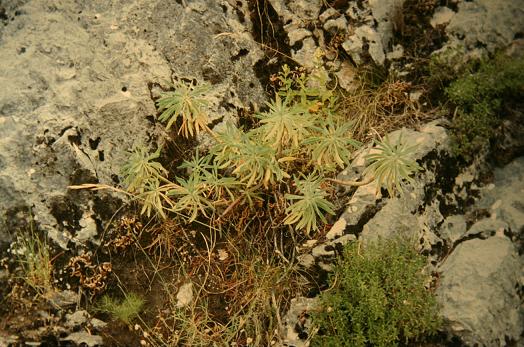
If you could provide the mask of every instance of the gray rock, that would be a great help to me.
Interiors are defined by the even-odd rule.
[[[85,345],[89,347],[102,346],[103,344],[103,338],[100,336],[96,335],[92,335],[87,332],[82,331],[80,332],[75,332],[70,334],[63,339],[63,341],[69,341],[73,342],[77,345]]]
[[[308,23],[317,20],[322,6],[322,0],[296,0],[292,1],[280,0],[269,0],[269,1],[277,13],[283,20],[283,22],[290,22],[304,26]]]
[[[357,71],[349,62],[343,61],[340,66],[339,70],[335,74],[339,85],[347,91],[352,91],[358,88],[357,79]]]
[[[356,2],[351,1],[348,5],[349,5],[346,13],[347,17],[355,21],[369,25],[374,23],[374,19],[372,13],[372,9],[367,6],[361,6]]]
[[[20,15],[1,28],[0,45],[0,86],[11,86],[0,90],[0,243],[11,228],[18,211],[30,211],[36,223],[51,239],[65,249],[71,241],[78,243],[97,242],[97,223],[104,226],[121,205],[123,197],[106,192],[97,193],[97,202],[93,204],[94,194],[83,191],[68,191],[67,185],[97,182],[113,185],[129,155],[128,151],[138,145],[148,146],[151,138],[158,138],[161,145],[165,136],[162,125],[152,125],[151,121],[157,113],[152,96],[158,96],[158,88],[150,87],[156,84],[168,89],[172,77],[196,79],[214,84],[211,97],[212,119],[237,117],[237,109],[245,108],[251,103],[256,107],[264,102],[265,94],[252,68],[264,55],[247,31],[251,23],[248,15],[243,25],[239,22],[236,9],[227,2],[206,1],[192,2],[186,7],[176,2],[133,0],[121,6],[109,6],[105,1],[63,2],[58,8],[43,0],[31,0],[20,6]],[[231,105],[227,109],[218,105]]]
[[[478,0],[474,1],[460,1],[458,4],[458,11],[451,19],[445,30],[450,38],[450,44],[457,40],[470,51],[476,51],[480,46],[485,47],[487,51],[493,52],[498,48],[506,47],[514,39],[516,34],[524,32],[524,8],[519,1],[507,0],[496,1],[486,0]]]
[[[100,330],[106,327],[107,325],[107,323],[103,321],[96,318],[91,318],[89,324],[95,329]]]
[[[324,23],[329,19],[340,16],[340,12],[335,9],[330,7],[331,8],[326,9],[324,12],[319,15],[319,19],[321,23]]]
[[[297,42],[302,41],[304,38],[312,36],[312,34],[309,30],[302,28],[298,28],[288,31],[289,44],[290,46],[294,46]]]
[[[381,39],[381,43],[386,50],[390,44],[393,38],[393,24],[395,16],[400,15],[404,1],[405,0],[369,0],[369,7],[371,8],[372,14],[376,23],[376,30]]]
[[[505,237],[492,237],[485,240],[474,239],[461,243],[439,268],[442,273],[440,285],[437,291],[438,299],[442,307],[441,312],[445,320],[448,331],[454,335],[460,336],[466,345],[470,346],[477,345],[491,347],[506,345],[506,341],[519,341],[524,325],[524,313],[517,290],[520,285],[522,267],[515,248],[511,241]]]
[[[363,62],[362,57],[365,42],[370,42],[369,45],[370,54],[375,62],[380,65],[384,62],[385,56],[381,40],[376,31],[371,26],[362,26],[355,29],[355,34],[351,35],[342,45],[343,49],[348,53],[357,64],[361,64]]]
[[[81,326],[87,322],[90,316],[88,312],[84,310],[78,310],[71,314],[66,314],[66,319],[65,326],[72,328],[76,327]]]
[[[177,301],[176,306],[178,308],[182,308],[188,306],[193,300],[193,295],[194,293],[193,288],[193,284],[192,282],[188,282],[182,285],[181,285],[176,296]]]
[[[328,19],[323,26],[324,30],[325,30],[332,33],[337,33],[344,34],[346,33],[348,29],[348,25],[347,21],[345,17],[340,17],[336,19]]]
[[[361,238],[365,241],[373,240],[379,237],[384,238],[391,238],[400,235],[412,238],[419,237],[421,230],[418,219],[412,212],[419,202],[418,199],[414,199],[411,195],[405,194],[403,197],[390,199],[384,206],[369,222],[365,224],[362,231]]]
[[[451,245],[463,237],[467,231],[467,227],[465,217],[462,215],[453,215],[446,218],[443,223],[439,232],[440,236]]]
[[[302,42],[302,46],[298,51],[292,50],[292,55],[293,59],[301,64],[305,68],[310,70],[315,67],[315,54],[318,48],[315,41],[312,37],[306,37]]]
[[[353,34],[341,45],[357,64],[363,63],[362,56],[364,47],[367,46],[367,51],[375,63],[379,65],[383,65],[386,59],[386,53],[391,55],[391,59],[399,59],[402,55],[401,51],[397,48],[395,52],[391,52],[390,48],[393,36],[395,16],[399,15],[399,11],[402,11],[403,0],[374,0],[360,4],[351,2],[346,14],[352,21],[358,23],[353,25]]]
[[[313,257],[317,258],[324,257],[335,257],[335,249],[338,244],[342,246],[348,243],[348,242],[356,240],[355,235],[348,234],[340,237],[336,239],[320,245],[312,249],[312,253]]]
[[[448,24],[451,20],[455,13],[454,11],[447,7],[443,6],[436,8],[433,17],[430,21],[431,26],[435,28],[440,25],[444,25]]]
[[[80,297],[79,293],[69,290],[62,290],[64,291],[54,292],[47,298],[50,304],[56,307],[64,308],[72,305],[80,303]]]
[[[347,225],[347,223],[344,218],[340,218],[337,222],[334,223],[330,230],[326,235],[327,240],[333,240],[344,235],[344,231]]]
[[[479,207],[489,209],[492,218],[500,219],[506,222],[513,233],[518,233],[524,231],[524,204],[523,200],[524,192],[524,157],[520,157],[510,163],[502,168],[497,168],[494,173],[495,178],[493,184],[488,186],[483,189],[483,197],[478,203]]]
[[[309,346],[309,342],[300,338],[299,334],[302,329],[308,331],[312,328],[310,319],[303,320],[302,317],[306,317],[306,314],[318,308],[319,304],[318,298],[312,298],[299,297],[291,299],[290,307],[283,319],[283,326],[280,334],[282,337],[283,346],[305,347]]]
[[[404,49],[402,45],[398,44],[394,46],[393,47],[392,51],[387,53],[386,56],[387,59],[391,61],[393,60],[397,60],[401,59],[404,55]]]
[[[492,219],[483,219],[477,222],[465,233],[464,237],[473,237],[481,238],[485,239],[495,235],[495,234],[502,235],[509,230],[508,224],[502,220]]]

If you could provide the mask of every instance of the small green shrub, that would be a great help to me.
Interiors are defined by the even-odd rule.
[[[495,135],[495,131],[502,119],[503,105],[513,100],[518,100],[524,98],[524,58],[513,59],[503,55],[498,55],[494,59],[481,62],[477,72],[466,74],[450,84],[446,90],[446,94],[450,100],[456,107],[456,114],[452,121],[453,132],[452,137],[452,148],[455,154],[469,160],[480,150],[488,146],[489,142]]]
[[[427,76],[425,77],[425,81],[428,86],[441,90],[457,77],[472,68],[472,62],[468,63],[463,50],[459,47],[452,48],[448,48],[445,50],[431,55],[429,62],[426,67],[427,69]]]
[[[142,310],[144,305],[144,300],[137,295],[133,293],[128,293],[122,301],[118,301],[106,295],[102,297],[97,310],[108,313],[115,319],[118,319],[127,324],[130,324],[133,319],[139,315]]]
[[[312,338],[312,346],[389,347],[423,338],[436,332],[440,324],[436,299],[425,287],[427,276],[424,272],[425,258],[417,253],[412,243],[404,239],[380,240],[367,244],[363,248],[359,242],[350,243],[344,247],[343,257],[336,265],[330,283],[333,287],[320,295],[321,308],[312,314],[313,323],[319,327],[319,333]]]

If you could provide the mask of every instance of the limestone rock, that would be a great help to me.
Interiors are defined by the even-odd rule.
[[[290,22],[304,24],[316,20],[319,16],[322,5],[322,0],[296,0],[292,1],[280,0],[269,0],[269,1],[279,16],[283,18],[285,22]]]
[[[482,199],[478,203],[479,207],[489,209],[492,218],[496,218],[501,219],[508,224],[510,230],[514,233],[518,233],[524,231],[524,205],[522,197],[524,196],[524,156],[514,160],[510,163],[502,168],[497,168],[494,173],[495,179],[492,187],[485,188]]]
[[[346,33],[348,29],[348,25],[347,21],[344,17],[340,17],[336,19],[328,19],[323,26],[324,30],[329,32],[345,34]]]
[[[454,215],[447,217],[444,221],[442,225],[439,233],[443,239],[447,241],[449,244],[453,244],[460,239],[461,239],[466,232],[467,227],[465,218],[461,215]]]
[[[310,344],[304,338],[302,331],[308,331],[311,327],[311,323],[309,319],[304,321],[300,318],[308,315],[306,314],[318,308],[319,304],[318,298],[311,298],[299,297],[291,299],[290,307],[283,320],[284,324],[282,334],[284,346],[305,347]]]
[[[294,46],[297,42],[302,41],[304,38],[312,36],[312,34],[309,30],[302,28],[298,28],[293,30],[288,31],[289,44],[290,46]]]
[[[81,331],[83,332],[74,332],[70,334],[63,339],[63,341],[69,341],[74,343],[79,346],[81,345],[90,347],[101,346],[103,345],[103,338],[100,336],[96,335],[92,335],[87,332]]]
[[[335,9],[330,7],[318,16],[321,23],[324,23],[329,19],[340,16],[340,12]]]
[[[152,96],[158,96],[158,86],[168,89],[172,78],[188,78],[213,84],[213,119],[238,116],[237,110],[264,103],[265,94],[252,68],[264,55],[245,28],[251,24],[248,16],[241,25],[236,9],[226,2],[222,6],[216,1],[180,2],[134,0],[115,7],[104,1],[62,2],[59,7],[44,0],[15,2],[19,14],[0,27],[0,85],[9,87],[0,89],[0,242],[10,242],[6,234],[31,215],[38,226],[55,242],[66,249],[71,241],[79,244],[96,243],[99,232],[122,204],[121,197],[105,192],[94,193],[68,190],[69,185],[98,182],[111,185],[118,184],[122,166],[133,147],[140,145],[148,147],[152,138],[159,138],[162,144],[163,125],[155,125],[156,108]]]
[[[374,62],[381,66],[385,60],[384,46],[383,45],[382,39],[375,29],[366,25],[355,28],[355,34],[351,35],[342,45],[344,49],[353,59],[357,63],[361,63],[364,44],[368,43],[368,51]]]
[[[520,33],[524,32],[524,8],[519,1],[507,0],[496,1],[486,0],[478,0],[474,1],[462,1],[458,3],[458,11],[451,19],[445,30],[451,38],[450,44],[454,41],[458,41],[469,50],[473,51],[481,47],[485,47],[488,52],[493,52],[498,48],[506,47]]]
[[[180,287],[176,297],[177,300],[176,307],[181,308],[185,307],[190,304],[193,299],[193,284],[190,282],[184,284]]]
[[[451,20],[455,13],[454,11],[447,7],[443,6],[435,9],[435,11],[433,17],[430,22],[431,26],[435,28],[440,25],[447,25]]]
[[[441,312],[451,333],[458,335],[469,346],[478,345],[492,347],[504,345],[508,341],[518,341],[523,331],[524,323],[524,313],[517,290],[520,284],[522,265],[519,261],[518,255],[514,246],[508,238],[495,236],[484,240],[477,239],[466,241],[460,244],[442,265],[440,269],[442,273],[440,285],[437,291],[438,299],[442,307]]]

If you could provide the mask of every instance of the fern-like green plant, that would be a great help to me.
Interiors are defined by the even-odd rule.
[[[234,200],[235,196],[235,190],[239,189],[242,184],[238,181],[236,177],[224,176],[220,175],[218,166],[215,162],[212,167],[204,173],[204,181],[206,188],[208,192],[208,196],[215,201],[226,199]]]
[[[201,175],[208,171],[212,167],[211,163],[213,159],[212,155],[201,156],[199,150],[197,149],[195,154],[191,160],[184,160],[182,164],[177,168],[187,170],[189,174]]]
[[[156,179],[166,176],[168,172],[160,163],[155,161],[160,155],[160,147],[154,153],[150,154],[146,148],[140,145],[139,147],[135,148],[128,160],[124,165],[122,169],[123,182],[122,183],[126,190],[132,193],[136,192],[140,193],[144,192],[151,179]]]
[[[366,159],[371,163],[364,171],[363,175],[371,174],[377,182],[379,187],[386,187],[390,196],[394,195],[395,189],[402,193],[402,188],[401,184],[404,179],[413,183],[413,179],[409,176],[422,168],[411,158],[417,147],[416,145],[410,146],[403,142],[400,135],[395,144],[391,144],[387,136],[384,141],[377,141],[376,146],[377,152],[367,155]]]
[[[184,137],[188,138],[199,134],[201,130],[210,131],[207,125],[210,123],[209,117],[205,109],[208,105],[206,98],[206,93],[210,91],[210,86],[206,84],[195,86],[191,84],[187,84],[181,81],[177,81],[174,86],[175,90],[171,92],[164,93],[157,102],[157,106],[162,113],[159,117],[159,121],[166,122],[166,129],[170,129],[180,116],[182,121],[179,131]]]
[[[98,306],[98,310],[108,313],[114,318],[118,319],[127,324],[130,324],[133,319],[137,317],[142,310],[144,305],[144,300],[137,295],[138,294],[130,293],[121,301],[118,301],[106,295],[103,296]]]
[[[330,170],[338,167],[342,168],[348,165],[351,153],[350,149],[359,147],[361,144],[350,137],[351,123],[336,124],[330,117],[323,126],[315,127],[316,134],[303,141],[311,154],[311,161],[315,164],[318,169],[325,170]]]
[[[288,146],[298,147],[300,142],[309,136],[310,132],[309,128],[313,125],[314,115],[308,113],[306,108],[298,104],[289,104],[287,99],[282,99],[277,93],[274,102],[268,103],[269,111],[256,115],[260,120],[261,125],[259,129],[262,139],[278,150]]]
[[[334,214],[334,205],[326,199],[327,193],[321,189],[322,179],[317,176],[310,175],[303,179],[295,179],[296,188],[300,194],[286,194],[285,197],[288,200],[293,202],[286,210],[287,215],[284,221],[285,224],[295,224],[298,229],[304,229],[308,235],[311,230],[318,230],[318,218],[326,224],[325,213]]]

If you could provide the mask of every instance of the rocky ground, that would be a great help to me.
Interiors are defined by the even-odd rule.
[[[350,91],[360,68],[372,64],[416,77],[417,59],[448,47],[463,47],[468,58],[502,49],[515,53],[523,50],[524,10],[516,0],[433,1],[379,0],[366,2],[352,1],[213,0],[191,1],[82,1],[9,0],[0,2],[0,253],[3,267],[0,271],[0,345],[139,345],[143,334],[130,332],[128,325],[109,325],[105,316],[94,317],[83,301],[90,295],[82,292],[65,270],[71,258],[94,253],[91,277],[100,276],[100,290],[95,295],[124,282],[142,292],[147,287],[140,272],[157,275],[145,257],[117,254],[112,260],[112,272],[104,272],[105,257],[97,258],[99,250],[107,245],[107,233],[126,210],[126,196],[108,191],[95,192],[70,190],[68,186],[86,183],[119,184],[119,173],[132,148],[140,144],[167,146],[169,155],[182,158],[195,147],[192,141],[171,142],[172,134],[156,121],[155,101],[173,80],[206,81],[212,85],[213,127],[230,118],[241,122],[263,106],[270,90],[270,77],[285,63],[311,68],[318,48],[324,50],[324,65],[337,77],[340,87]],[[445,117],[408,129],[398,130],[390,136],[403,136],[420,145],[415,156],[424,169],[406,195],[393,198],[382,197],[373,184],[345,191],[347,203],[323,239],[308,243],[299,256],[300,266],[312,270],[321,281],[329,271],[339,245],[356,238],[366,239],[403,232],[416,234],[432,266],[445,325],[436,344],[454,346],[524,346],[524,262],[522,245],[524,226],[524,162],[519,121],[507,124],[514,131],[501,151],[483,154],[470,164],[451,157],[448,124]],[[40,303],[15,285],[16,257],[11,249],[19,231],[33,227],[48,238],[55,269],[56,291]],[[300,318],[316,299],[297,296],[283,315],[279,343],[288,346],[307,345],[308,323]],[[352,167],[341,172],[338,177],[352,179],[362,172],[369,144],[354,155]],[[162,288],[151,279],[148,290],[149,306],[162,306]],[[414,89],[410,97],[421,104],[430,103]]]

